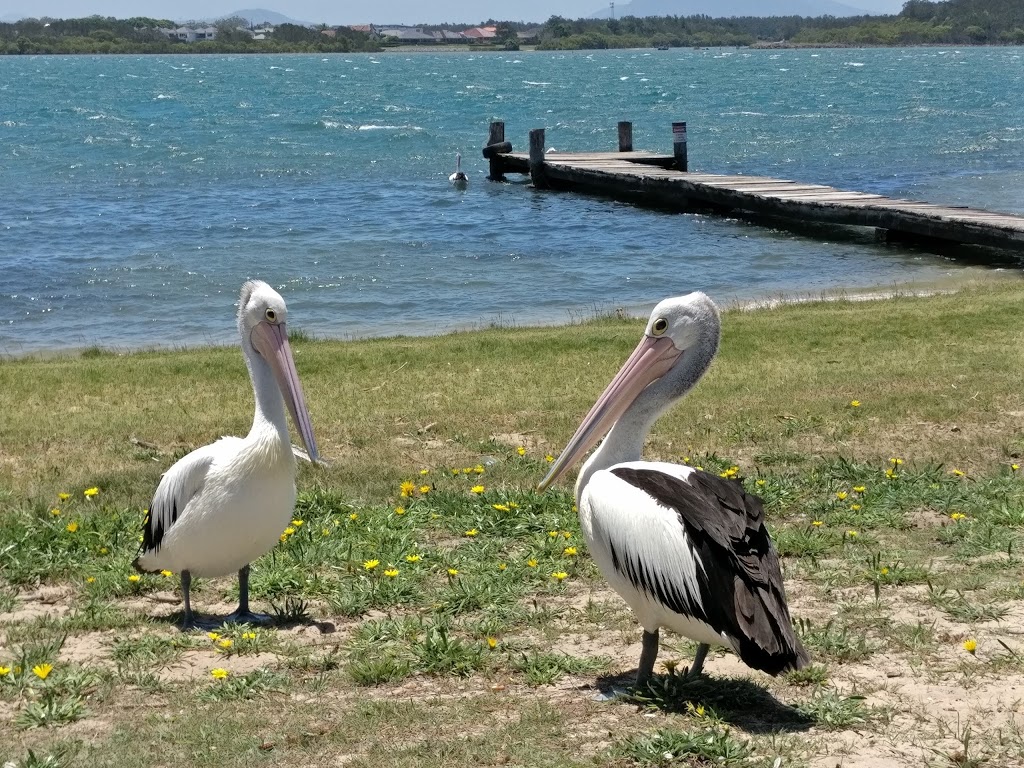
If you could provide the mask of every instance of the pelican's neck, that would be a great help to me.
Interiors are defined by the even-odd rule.
[[[685,395],[697,382],[708,368],[717,350],[718,342],[718,326],[716,322],[698,343],[686,351],[674,368],[662,378],[642,391],[614,424],[605,438],[583,466],[576,482],[576,494],[578,503],[582,491],[594,473],[625,462],[641,460],[645,440],[653,425],[661,415]]]
[[[286,445],[290,445],[290,438],[285,410],[284,401],[270,366],[260,355],[252,351],[246,350],[246,357],[255,396],[255,413],[252,428],[249,434],[250,439],[271,437],[278,439]]]
[[[614,424],[607,435],[583,466],[577,479],[576,488],[577,502],[581,492],[594,473],[621,463],[640,460],[645,440],[654,423],[663,411],[674,402],[676,398],[664,403],[659,408],[656,399],[640,395]]]

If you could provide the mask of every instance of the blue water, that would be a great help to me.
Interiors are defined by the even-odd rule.
[[[548,145],[562,150],[615,149],[617,120],[633,119],[636,147],[671,151],[671,121],[688,120],[691,169],[765,174],[931,201],[1024,213],[1024,101],[1024,48],[917,49],[896,50],[695,50],[576,53],[215,56],[0,57],[0,291],[5,311],[0,324],[0,354],[96,344],[123,348],[233,341],[232,306],[243,278],[262,277],[282,290],[294,325],[319,336],[343,337],[436,332],[485,324],[562,321],[617,307],[642,308],[667,295],[699,288],[721,300],[940,279],[968,268],[964,260],[850,239],[821,240],[716,216],[665,213],[580,195],[535,192],[527,183],[491,184],[479,152],[490,120],[505,119],[508,139],[523,150],[529,128],[547,126]],[[464,194],[446,184],[458,150],[472,181]]]

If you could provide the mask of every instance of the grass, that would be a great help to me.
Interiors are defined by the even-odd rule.
[[[648,455],[720,471],[736,465],[748,490],[764,498],[798,629],[816,664],[777,679],[745,672],[729,654],[713,653],[700,679],[682,678],[692,647],[664,632],[661,673],[648,689],[607,704],[594,699],[594,688],[629,683],[638,661],[639,626],[590,561],[568,486],[540,495],[531,489],[636,340],[642,323],[610,318],[562,328],[502,330],[345,343],[298,335],[292,343],[321,446],[332,466],[299,470],[299,501],[284,543],[252,565],[251,599],[276,617],[274,625],[180,634],[176,576],[130,577],[142,512],[162,471],[192,447],[247,430],[252,398],[238,350],[220,348],[0,361],[0,408],[5,417],[0,463],[0,672],[0,725],[7,724],[0,759],[19,765],[244,765],[267,758],[284,765],[659,765],[807,765],[833,748],[871,756],[872,743],[897,744],[910,765],[967,754],[948,734],[971,734],[970,759],[984,743],[986,765],[1013,765],[1024,745],[1003,714],[1013,702],[974,707],[952,731],[944,709],[899,687],[914,680],[964,701],[975,685],[1024,684],[1019,648],[1001,632],[1020,612],[1024,479],[1017,466],[1024,448],[1020,307],[1024,287],[1002,285],[951,296],[811,304],[725,313],[721,356],[693,394],[656,425]],[[234,579],[195,580],[192,603],[200,612],[226,613],[238,594]],[[844,743],[848,732],[874,736]]]

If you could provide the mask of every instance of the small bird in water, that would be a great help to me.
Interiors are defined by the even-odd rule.
[[[731,647],[747,665],[774,675],[809,664],[809,656],[794,633],[786,600],[779,559],[765,527],[762,500],[744,491],[742,483],[684,465],[641,460],[645,438],[657,418],[692,388],[708,368],[719,347],[720,315],[712,300],[700,292],[659,302],[650,316],[642,340],[592,408],[538,488],[545,490],[607,434],[600,446],[585,463],[576,482],[576,497],[582,532],[600,572],[629,605],[643,626],[642,649],[636,682],[641,687],[649,681],[657,655],[660,626],[668,628],[700,643],[689,676],[699,675],[710,644]]]
[[[237,611],[225,618],[226,622],[265,623],[271,617],[250,612],[248,599],[249,563],[273,548],[293,516],[296,497],[295,462],[285,411],[286,407],[313,463],[320,460],[313,430],[286,332],[287,307],[281,296],[263,281],[248,281],[241,288],[237,321],[241,345],[255,395],[255,414],[252,427],[246,438],[223,437],[182,457],[164,474],[153,497],[143,528],[143,542],[133,566],[142,573],[168,570],[180,574],[184,603],[183,630],[200,626],[189,604],[192,576],[217,577],[238,571],[240,597]]]
[[[463,189],[467,187],[469,180],[467,176],[461,169],[461,153],[457,153],[456,158],[456,171],[449,176],[449,182],[457,188]]]

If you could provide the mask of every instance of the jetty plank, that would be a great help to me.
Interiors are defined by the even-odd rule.
[[[700,207],[723,211],[742,211],[800,222],[872,227],[897,233],[901,238],[986,246],[1024,252],[1024,215],[887,197],[883,195],[835,188],[827,185],[756,175],[734,175],[678,171],[678,156],[633,150],[629,151],[572,153],[549,151],[543,156],[542,169],[535,167],[535,172],[549,188],[594,193],[654,206],[681,209]],[[510,153],[494,159],[504,173],[530,173],[530,156],[525,153]]]

